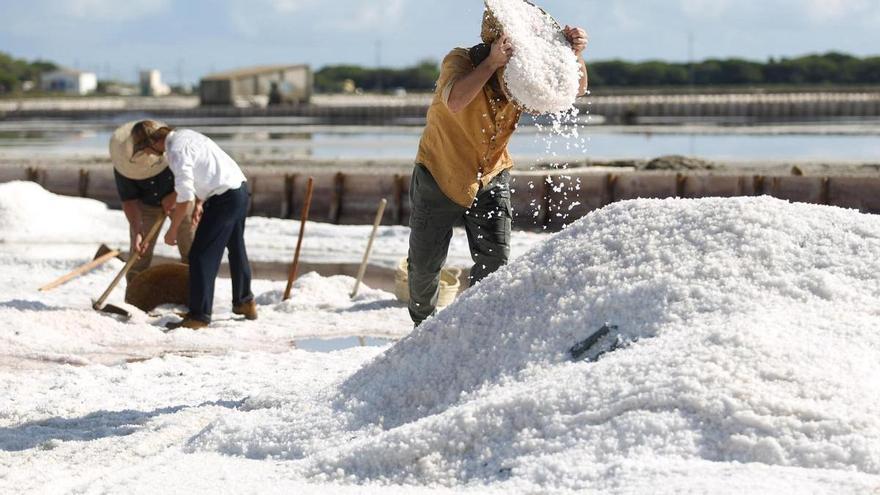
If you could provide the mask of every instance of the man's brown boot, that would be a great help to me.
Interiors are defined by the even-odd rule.
[[[207,328],[210,325],[208,323],[201,320],[185,317],[182,321],[176,322],[167,323],[166,326],[167,329],[171,330],[179,328],[186,328],[195,330]]]
[[[257,306],[254,300],[251,300],[244,303],[237,305],[233,305],[233,313],[237,315],[243,315],[248,320],[256,320],[258,316],[257,313]]]

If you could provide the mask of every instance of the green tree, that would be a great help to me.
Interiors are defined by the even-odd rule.
[[[5,93],[10,93],[19,90],[22,82],[29,81],[38,82],[40,75],[48,71],[55,70],[57,67],[54,63],[43,61],[28,62],[24,60],[14,58],[10,55],[0,51],[0,94]]]

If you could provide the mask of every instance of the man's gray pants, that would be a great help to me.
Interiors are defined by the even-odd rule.
[[[443,193],[430,173],[423,165],[417,164],[413,171],[409,193],[412,207],[410,222],[409,254],[408,258],[409,312],[416,326],[435,312],[439,293],[440,272],[446,261],[453,228],[457,222],[462,221],[467,234],[473,264],[468,282],[472,286],[507,263],[509,256],[512,215],[509,171],[504,170],[479,191],[472,206],[465,208],[453,202]]]

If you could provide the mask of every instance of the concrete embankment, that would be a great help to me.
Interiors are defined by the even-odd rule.
[[[8,101],[0,103],[0,119],[10,120],[40,118],[90,119],[109,118],[134,114],[146,115],[167,120],[201,118],[298,117],[305,123],[329,123],[345,125],[417,124],[423,120],[431,99],[430,95],[413,95],[399,98],[389,97],[337,97],[328,95],[314,98],[311,104],[265,107],[200,107],[196,99],[181,97],[172,100],[154,99],[93,98],[86,100],[41,101],[33,100]],[[818,118],[867,118],[880,117],[880,91],[863,91],[846,92],[827,91],[775,93],[604,95],[598,93],[579,99],[576,105],[581,112],[604,117],[608,122],[632,124],[666,120],[722,119],[742,121],[761,121],[798,120]]]
[[[768,195],[792,201],[852,208],[868,213],[880,213],[880,175],[832,175],[810,176],[758,174],[747,172],[613,170],[584,168],[567,171],[514,171],[512,185],[515,228],[554,231],[595,210],[617,201],[639,198],[688,198]],[[314,176],[315,189],[310,218],[316,221],[341,224],[366,224],[372,222],[377,204],[382,197],[390,201],[384,219],[384,224],[405,224],[409,216],[409,175],[407,171],[379,173],[373,171],[304,173],[256,168],[246,168],[252,192],[251,215],[298,219],[304,202],[307,177]],[[40,168],[0,167],[0,182],[31,179],[54,193],[98,199],[113,207],[120,207],[111,168]]]

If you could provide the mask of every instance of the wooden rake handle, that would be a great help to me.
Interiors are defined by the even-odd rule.
[[[357,277],[356,282],[350,297],[353,298],[357,295],[359,288],[364,276],[375,237],[387,204],[387,200],[383,198],[380,202],[374,221],[372,231],[367,246]]]
[[[124,276],[129,272],[132,267],[140,258],[140,254],[135,249],[131,254],[126,264],[118,274],[98,300],[93,305],[93,309],[98,310],[102,309],[106,300]],[[166,217],[162,214],[156,221],[151,228],[146,237],[145,241],[150,244],[154,241],[158,234]]]
[[[116,250],[112,250],[86,264],[82,265],[74,270],[50,283],[39,288],[38,290],[42,292],[54,289],[79,276],[92,270],[102,265],[111,259],[120,255],[120,251]]]

